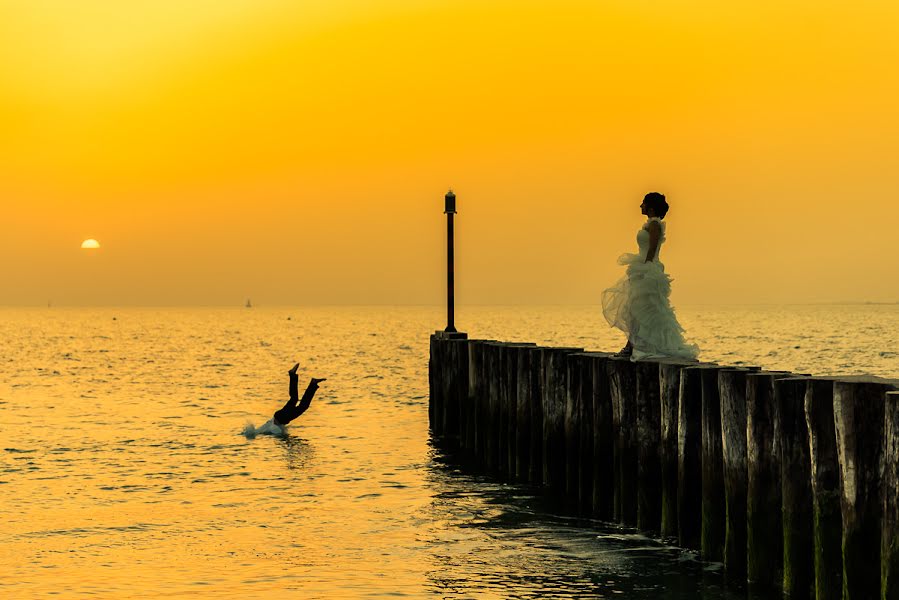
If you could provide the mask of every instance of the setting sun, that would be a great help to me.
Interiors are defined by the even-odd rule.
[[[86,240],[82,242],[81,247],[83,249],[99,249],[101,244],[96,240],[91,238]]]

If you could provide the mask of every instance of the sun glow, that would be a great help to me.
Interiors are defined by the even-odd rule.
[[[92,239],[87,239],[82,242],[81,247],[83,249],[99,249],[100,245],[97,240],[90,238]]]

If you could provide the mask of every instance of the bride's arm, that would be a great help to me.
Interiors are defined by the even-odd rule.
[[[645,262],[653,262],[656,256],[661,235],[661,224],[657,221],[650,221],[647,226],[650,237],[649,241],[649,245]]]

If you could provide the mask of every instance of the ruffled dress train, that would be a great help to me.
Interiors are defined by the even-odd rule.
[[[618,264],[626,267],[626,273],[615,285],[605,290],[602,295],[602,308],[604,316],[610,325],[623,331],[633,346],[632,360],[666,357],[695,360],[700,352],[698,346],[685,342],[684,330],[677,320],[669,299],[671,291],[671,278],[665,273],[664,266],[658,259],[665,237],[665,223],[656,218],[651,218],[637,234],[639,254],[626,253],[619,257]],[[647,227],[651,221],[658,221],[663,229],[654,261],[646,262],[649,245],[649,234]]]

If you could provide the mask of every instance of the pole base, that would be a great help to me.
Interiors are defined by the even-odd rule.
[[[468,335],[464,332],[439,330],[434,332],[434,337],[438,339],[468,339]]]

